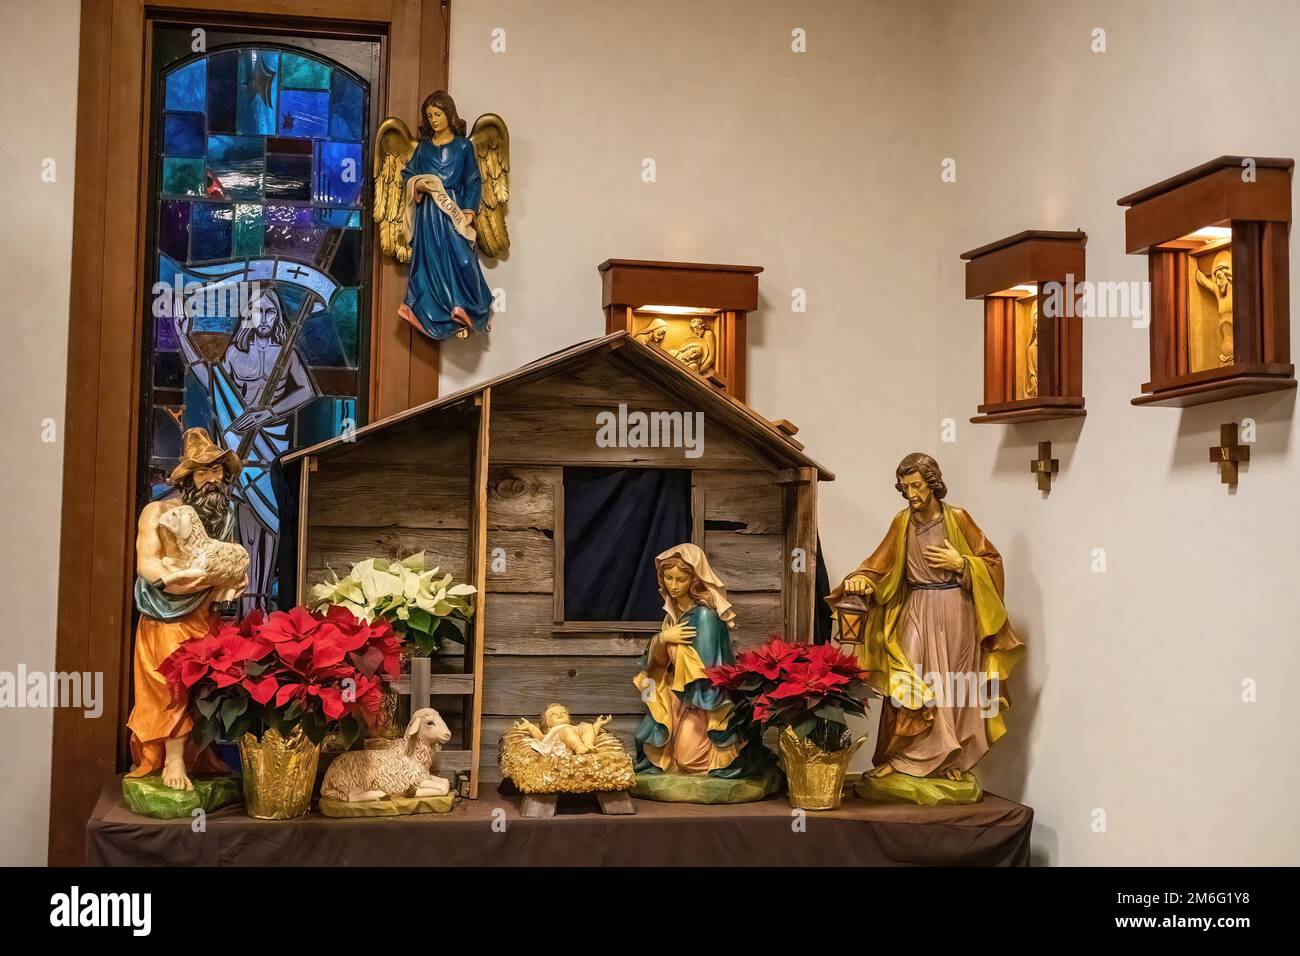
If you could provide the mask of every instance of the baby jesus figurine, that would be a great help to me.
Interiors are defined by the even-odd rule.
[[[515,728],[527,733],[532,737],[531,748],[537,752],[545,755],[564,756],[568,753],[585,754],[595,749],[596,739],[606,724],[612,720],[612,715],[600,716],[592,723],[573,724],[568,709],[559,704],[551,704],[544,712],[541,718],[544,729],[538,727],[525,719],[515,722]]]

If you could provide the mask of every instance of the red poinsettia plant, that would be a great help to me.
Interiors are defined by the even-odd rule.
[[[865,714],[868,673],[859,667],[857,660],[830,644],[791,643],[773,634],[761,647],[739,654],[735,664],[712,667],[706,672],[713,685],[727,691],[734,704],[733,723],[782,728],[789,727],[801,738],[810,739],[825,751],[837,751],[850,744],[846,715]]]
[[[195,740],[201,747],[217,739],[235,741],[249,731],[259,738],[269,727],[287,736],[298,726],[316,744],[330,733],[339,733],[348,747],[365,727],[378,721],[385,686],[399,674],[399,640],[382,618],[367,624],[340,606],[316,614],[298,606],[287,612],[253,611],[238,622],[222,622],[204,637],[183,642],[159,667],[177,701],[188,699],[195,721]]]

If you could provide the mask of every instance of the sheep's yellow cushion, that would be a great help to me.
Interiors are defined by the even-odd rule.
[[[452,810],[455,800],[455,795],[451,793],[440,796],[397,798],[371,801],[349,802],[321,797],[318,808],[323,815],[331,817],[361,817],[406,815],[420,813],[447,813]]]

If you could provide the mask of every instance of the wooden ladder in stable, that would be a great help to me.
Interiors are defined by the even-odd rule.
[[[431,698],[438,696],[461,696],[465,702],[462,708],[461,750],[442,750],[436,759],[434,773],[438,776],[456,778],[455,790],[464,798],[477,799],[479,786],[482,726],[484,654],[484,616],[487,576],[487,555],[488,439],[490,418],[491,388],[486,388],[473,399],[479,414],[475,446],[468,528],[469,583],[475,586],[474,614],[465,632],[463,673],[432,674],[430,658],[412,658],[410,677],[394,683],[395,689],[411,696],[411,713],[420,708],[431,706]]]
[[[398,694],[410,696],[410,713],[414,714],[419,709],[432,706],[432,698],[436,696],[461,696],[467,700],[462,714],[461,749],[445,749],[435,758],[434,775],[452,780],[454,789],[464,798],[477,797],[479,745],[481,718],[481,695],[477,692],[481,668],[473,672],[433,674],[429,657],[412,657],[410,664],[411,672],[392,682],[391,686]],[[465,651],[466,667],[472,666],[473,624],[467,630]]]
[[[459,750],[444,749],[435,760],[434,774],[455,780],[455,789],[461,796],[472,799],[478,796],[483,704],[484,613],[487,575],[487,515],[488,437],[491,388],[485,388],[473,399],[478,415],[468,527],[468,582],[477,588],[474,605],[475,613],[466,630],[463,672],[433,674],[429,658],[411,658],[411,675],[395,679],[390,685],[397,693],[410,696],[411,712],[431,705],[431,698],[441,696],[463,697],[461,745]],[[299,480],[300,521],[304,519],[311,474],[318,469],[315,455],[303,459]],[[298,534],[298,594],[306,594],[306,533]]]

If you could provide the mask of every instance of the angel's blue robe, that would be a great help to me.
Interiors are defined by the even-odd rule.
[[[416,206],[413,221],[412,254],[405,302],[428,335],[439,340],[453,336],[463,327],[450,317],[452,309],[458,305],[466,311],[475,331],[484,331],[490,317],[491,295],[473,245],[456,232],[449,217],[426,195]],[[464,136],[457,136],[444,146],[438,146],[426,139],[421,140],[403,172],[403,184],[413,175],[432,173],[439,176],[447,192],[459,207],[478,214],[481,191],[481,178],[473,145]]]

